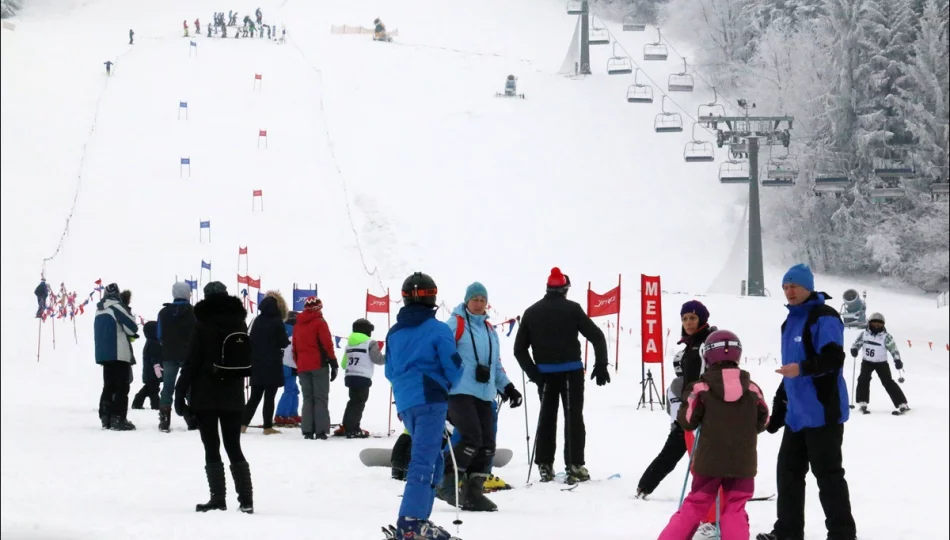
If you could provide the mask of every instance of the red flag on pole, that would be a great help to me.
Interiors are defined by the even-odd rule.
[[[604,294],[598,294],[592,290],[589,282],[587,301],[587,315],[592,318],[595,317],[613,315],[617,316],[616,326],[615,361],[615,371],[619,369],[620,304],[621,292],[621,282],[622,276],[618,274],[618,285],[613,289]],[[585,354],[584,365],[586,370],[587,366],[588,344],[585,339]]]
[[[389,305],[390,301],[388,295],[385,297],[378,297],[373,295],[367,291],[366,296],[366,313],[389,313],[390,309]]]

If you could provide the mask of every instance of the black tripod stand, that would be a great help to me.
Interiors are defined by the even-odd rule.
[[[637,410],[639,410],[641,406],[645,406],[649,402],[651,412],[653,410],[654,402],[654,395],[655,393],[658,404],[662,406],[664,403],[662,395],[656,386],[650,370],[647,370],[645,379],[641,381],[642,392],[638,403]]]

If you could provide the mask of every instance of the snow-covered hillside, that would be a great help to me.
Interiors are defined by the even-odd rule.
[[[504,409],[500,418],[499,445],[516,451],[511,465],[496,471],[517,489],[494,495],[499,514],[462,516],[461,538],[655,538],[674,510],[686,467],[685,459],[649,502],[632,500],[637,480],[664,440],[669,420],[661,411],[636,410],[640,387],[638,273],[663,277],[664,327],[677,336],[679,304],[707,291],[732,258],[745,189],[717,183],[718,164],[685,164],[690,115],[713,95],[708,88],[674,96],[687,128],[680,134],[655,134],[652,123],[661,106],[626,103],[631,77],[604,74],[610,47],[592,48],[593,77],[575,81],[558,75],[576,20],[548,0],[459,4],[432,0],[307,2],[292,0],[262,2],[265,22],[288,26],[288,41],[181,38],[181,23],[233,7],[250,14],[258,5],[175,0],[157,5],[109,0],[92,3],[32,0],[12,30],[2,32],[1,277],[8,294],[2,308],[2,538],[245,538],[315,534],[370,539],[395,518],[402,488],[382,469],[366,469],[356,459],[360,448],[392,445],[392,440],[305,442],[295,430],[270,438],[251,432],[242,439],[255,482],[255,514],[194,515],[192,505],[207,496],[200,441],[175,418],[171,435],[159,434],[153,411],[132,411],[135,433],[100,432],[94,411],[102,379],[92,357],[92,318],[88,312],[71,323],[57,320],[54,350],[50,323],[44,324],[39,363],[33,295],[44,258],[47,278],[85,296],[99,278],[133,290],[132,309],[147,320],[155,316],[176,278],[219,279],[235,292],[239,247],[248,247],[249,275],[288,295],[295,284],[317,283],[332,332],[341,336],[364,311],[365,294],[396,290],[409,271],[424,270],[435,277],[446,305],[461,303],[465,285],[476,279],[486,284],[498,320],[518,314],[541,295],[549,268],[559,265],[575,282],[571,298],[584,303],[584,281],[603,293],[624,273],[620,368],[610,386],[587,388],[588,465],[595,477],[622,476],[565,493],[544,484],[526,489],[525,411]],[[929,298],[868,287],[871,309],[884,311],[903,348],[912,413],[900,419],[878,413],[847,424],[845,459],[862,540],[918,539],[944,529],[934,520],[950,503],[947,478],[947,312]],[[715,323],[742,336],[752,377],[770,392],[777,384],[778,328],[784,312],[781,299],[704,296]],[[374,43],[365,35],[330,35],[331,24],[368,25],[377,16],[400,34],[393,44]],[[378,373],[363,424],[368,430],[386,431],[388,387]],[[761,437],[758,493],[773,493],[778,437]],[[808,540],[825,538],[817,491],[809,481]],[[753,530],[768,530],[774,518],[774,501],[749,504]],[[622,33],[618,24],[606,25],[634,59],[652,35]],[[673,55],[667,63],[641,63],[660,85],[681,66]],[[495,99],[509,73],[516,74],[525,100]],[[341,417],[347,393],[338,381],[330,397],[334,423]],[[819,276],[819,285],[835,296],[858,283]],[[506,369],[520,385],[520,371],[511,355],[511,336],[503,339]],[[539,400],[529,387],[526,404],[532,438]],[[887,411],[883,389],[872,385],[874,413]],[[776,292],[783,268],[768,267],[766,282]],[[433,520],[448,525],[452,510],[439,502]],[[252,206],[254,190],[262,190],[263,208]],[[129,27],[136,31],[136,45],[126,45]],[[101,64],[116,62],[111,78]]]

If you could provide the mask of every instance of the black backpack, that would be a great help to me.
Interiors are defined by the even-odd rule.
[[[226,378],[242,378],[250,376],[251,370],[251,342],[249,334],[243,331],[236,331],[226,335],[222,342],[220,358],[214,364],[214,372]]]

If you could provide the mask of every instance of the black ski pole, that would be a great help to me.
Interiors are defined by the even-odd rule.
[[[531,459],[532,455],[530,441],[529,427],[529,423],[527,407],[527,403],[526,378],[524,373],[522,370],[523,394],[524,398],[523,401],[525,420],[526,444],[526,453]],[[530,471],[529,473],[529,479],[530,477]]]
[[[857,357],[853,357],[852,383],[851,392],[850,409],[854,409],[855,407],[854,403],[854,399],[856,379],[856,373]]]
[[[570,375],[565,373],[565,388],[564,392],[565,418],[565,458],[566,480],[568,484],[572,482],[570,469],[574,462],[573,448],[571,436],[572,436],[571,423],[572,414],[570,396]]]
[[[526,486],[531,486],[530,480],[532,472],[536,454],[538,442],[538,434],[543,416],[544,406],[547,390],[547,386],[546,382],[542,385],[541,394],[541,403],[539,409],[539,417],[536,429],[534,445],[529,458],[529,469],[526,481]]]

